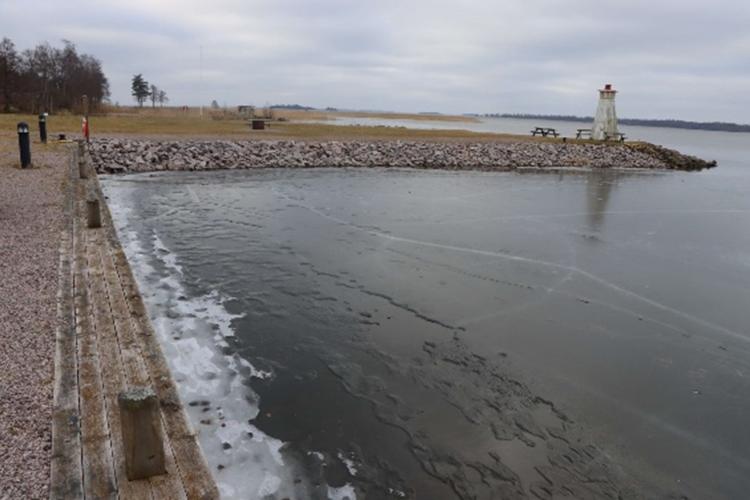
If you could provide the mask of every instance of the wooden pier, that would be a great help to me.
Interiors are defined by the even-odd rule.
[[[58,309],[60,320],[56,340],[53,438],[50,497],[56,499],[217,499],[219,493],[183,407],[130,268],[117,237],[95,173],[83,162],[84,176],[80,172],[79,152],[72,151],[67,209],[69,222],[62,239]],[[163,437],[165,473],[142,479],[128,480],[126,470],[126,449],[129,454],[134,442],[124,442],[118,396],[125,391],[140,388],[151,389],[159,402],[154,422]],[[92,214],[92,199],[98,200],[99,214]],[[90,218],[99,215],[99,224],[89,224]],[[129,428],[125,435],[126,441],[133,434]]]

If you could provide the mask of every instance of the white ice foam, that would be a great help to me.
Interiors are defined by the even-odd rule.
[[[153,237],[154,248],[156,252],[160,253],[161,259],[164,264],[170,269],[176,272],[180,275],[184,274],[183,273],[182,267],[178,265],[176,259],[176,255],[170,252],[166,247],[162,241],[157,234],[154,234]]]
[[[340,451],[337,456],[342,462],[346,467],[351,476],[355,476],[358,471],[357,464],[353,460],[346,456]]]
[[[258,397],[247,384],[249,377],[272,378],[272,372],[259,370],[246,360],[235,354],[226,355],[221,350],[228,345],[226,339],[235,335],[231,323],[242,316],[228,312],[224,304],[230,299],[215,290],[201,296],[191,296],[181,281],[183,270],[177,258],[155,233],[146,241],[129,224],[129,212],[121,190],[107,190],[111,211],[122,243],[147,306],[155,330],[193,425],[199,433],[199,441],[219,487],[223,498],[261,499],[269,495],[294,498],[294,466],[286,462],[281,452],[283,442],[264,434],[251,423],[258,413]]]
[[[328,486],[328,500],[356,500],[356,493],[354,488],[351,485],[347,484],[343,486],[336,488]]]
[[[391,488],[388,488],[388,492],[393,496],[399,498],[405,498],[408,496],[405,492]]]
[[[262,497],[274,494],[276,492],[277,492],[281,484],[281,479],[278,477],[268,473],[266,473],[258,489],[258,495]]]

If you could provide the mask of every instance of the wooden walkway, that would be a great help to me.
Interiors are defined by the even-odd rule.
[[[62,321],[57,333],[51,479],[51,498],[132,499],[214,499],[220,496],[183,407],[126,258],[117,238],[95,174],[89,167],[89,179],[80,179],[76,151],[71,155],[68,209],[70,224],[63,236],[60,261],[59,314]],[[120,392],[136,386],[151,386],[159,399],[164,434],[167,474],[130,482],[125,475],[125,463],[117,397]],[[102,228],[88,229],[86,217],[86,198],[93,194],[101,200]]]

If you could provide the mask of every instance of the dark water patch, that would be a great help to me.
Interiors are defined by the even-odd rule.
[[[228,297],[227,311],[245,316],[231,322],[236,336],[224,349],[251,362],[256,370],[271,375],[245,377],[260,406],[253,425],[286,443],[281,453],[301,468],[308,495],[327,495],[326,487],[354,486],[359,498],[603,498],[668,497],[673,493],[734,499],[748,488],[750,440],[744,431],[750,363],[750,333],[744,309],[750,262],[750,207],[746,198],[726,195],[721,177],[599,173],[551,174],[451,174],[442,172],[318,170],[197,174],[158,177],[130,192],[138,217],[132,226],[147,235],[155,230],[177,256],[188,296],[219,291]],[[734,189],[746,189],[750,182],[741,176]],[[109,190],[126,189],[127,183],[111,182]],[[184,194],[189,185],[200,203]],[[217,424],[212,397],[210,422]]]

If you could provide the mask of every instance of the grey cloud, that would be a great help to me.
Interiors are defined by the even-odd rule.
[[[129,76],[142,72],[150,80],[168,90],[173,104],[195,104],[213,99],[228,103],[296,102],[310,105],[411,111],[434,110],[447,112],[494,111],[591,114],[599,85],[611,81],[622,91],[617,104],[623,116],[656,116],[704,120],[750,121],[747,90],[750,79],[750,39],[745,28],[750,24],[750,5],[738,0],[707,2],[662,0],[621,2],[536,0],[520,2],[426,0],[362,2],[347,0],[212,0],[145,0],[86,2],[80,0],[31,2],[34,7],[6,0],[0,4],[0,29],[24,48],[43,40],[72,39],[81,50],[99,56],[111,81],[114,101],[130,103]],[[198,55],[201,45],[204,53],[202,73]],[[52,22],[38,22],[43,12]]]

